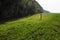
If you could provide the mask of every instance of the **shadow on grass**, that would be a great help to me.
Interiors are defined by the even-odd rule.
[[[31,15],[27,15],[29,16],[18,17],[6,18],[0,18],[0,24],[4,24],[6,22],[13,21],[23,18],[30,16],[33,16]],[[33,13],[33,15],[34,15],[34,14]]]

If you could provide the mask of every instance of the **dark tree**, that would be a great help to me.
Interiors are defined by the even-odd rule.
[[[0,0],[0,20],[7,20],[19,18],[27,16],[32,15],[36,13],[36,11],[40,13],[41,9],[41,6],[34,0]]]

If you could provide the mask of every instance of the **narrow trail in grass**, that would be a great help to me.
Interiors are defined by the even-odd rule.
[[[30,17],[20,19],[15,21],[7,22],[5,24],[1,24],[0,26],[3,26],[0,28],[6,29],[4,28],[13,27],[15,26],[16,27],[22,27],[20,26],[24,27],[27,26],[38,25],[38,23],[42,23],[41,24],[52,19],[54,16],[53,14],[43,14],[43,16],[42,20],[40,20],[39,15],[40,14],[36,14]]]

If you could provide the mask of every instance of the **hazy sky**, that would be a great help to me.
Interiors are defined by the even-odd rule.
[[[43,9],[47,10],[51,12],[58,13],[60,13],[60,0],[36,0],[43,8]]]

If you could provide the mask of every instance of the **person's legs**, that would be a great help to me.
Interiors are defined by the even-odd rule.
[[[42,13],[40,13],[40,20],[42,20]]]

